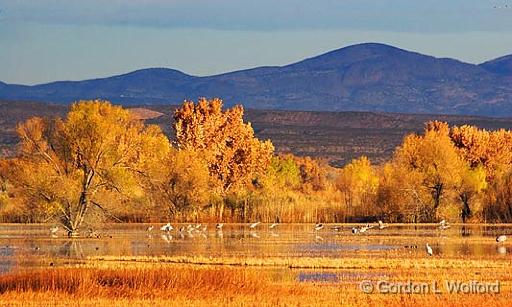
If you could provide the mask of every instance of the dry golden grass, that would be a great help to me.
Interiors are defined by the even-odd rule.
[[[342,258],[320,257],[217,257],[191,256],[162,256],[158,257],[136,256],[110,256],[88,257],[91,263],[111,265],[111,262],[118,263],[126,262],[139,263],[161,263],[184,264],[207,265],[237,266],[268,267],[308,268],[329,269],[386,269],[390,270],[401,269],[438,269],[445,268],[460,269],[469,268],[473,269],[482,268],[507,269],[512,267],[512,259],[508,258],[504,259],[470,259],[430,257],[420,255],[412,255],[406,258],[401,257],[397,258],[389,257],[352,257]]]
[[[512,301],[511,278],[509,271],[510,260],[498,261],[455,260],[424,258],[413,258],[400,261],[391,259],[346,259],[335,269],[323,269],[307,264],[314,262],[314,258],[299,260],[306,264],[301,269],[285,267],[266,266],[267,262],[275,264],[276,259],[247,259],[243,261],[259,263],[255,266],[224,266],[210,259],[192,258],[200,261],[164,262],[156,261],[109,261],[93,260],[77,267],[56,268],[22,271],[0,276],[0,305],[27,306],[175,306],[223,306],[311,306],[315,305],[330,306],[340,305],[353,306],[431,306],[438,304],[445,306],[507,306]],[[492,295],[468,294],[365,294],[360,291],[358,282],[374,275],[373,282],[379,279],[404,282],[410,280],[417,282],[453,280],[468,281],[474,280],[485,281],[501,280],[501,293]],[[319,272],[341,274],[342,278],[337,282],[299,282],[296,275]]]

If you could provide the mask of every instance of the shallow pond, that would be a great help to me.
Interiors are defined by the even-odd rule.
[[[60,230],[54,235],[50,234],[50,225],[0,224],[0,274],[16,268],[31,266],[50,265],[54,259],[77,261],[89,256],[191,256],[234,257],[238,256],[273,257],[401,257],[405,255],[424,255],[426,242],[431,245],[436,255],[443,257],[486,257],[507,258],[512,257],[512,245],[508,242],[498,244],[495,240],[496,235],[511,234],[512,242],[512,225],[472,225],[468,226],[454,225],[445,230],[441,230],[435,225],[390,225],[383,229],[374,228],[362,233],[353,234],[351,229],[363,225],[338,225],[327,225],[321,230],[315,230],[313,224],[282,224],[271,230],[268,224],[261,224],[251,230],[247,224],[225,224],[221,231],[216,229],[214,224],[189,227],[188,224],[173,224],[175,229],[169,232],[159,230],[162,224],[155,224],[152,231],[147,230],[150,224],[110,224],[94,231],[91,237],[69,239],[64,231]]]

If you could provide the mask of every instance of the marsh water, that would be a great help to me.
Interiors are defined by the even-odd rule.
[[[168,232],[159,230],[162,224],[153,224],[153,229],[148,231],[149,224],[110,224],[94,230],[89,236],[85,232],[82,238],[69,239],[63,229],[58,230],[55,234],[51,234],[49,225],[0,224],[0,274],[28,266],[46,266],[55,263],[71,263],[93,256],[191,256],[224,257],[250,256],[261,257],[376,257],[380,256],[393,257],[415,254],[421,255],[425,254],[425,244],[430,243],[436,255],[443,257],[512,257],[512,245],[508,242],[498,244],[495,240],[496,236],[503,234],[512,234],[512,225],[452,225],[449,229],[441,230],[435,225],[390,225],[383,229],[374,228],[362,233],[353,234],[351,228],[363,225],[335,225],[341,227],[335,230],[333,225],[325,225],[323,229],[316,231],[313,224],[281,224],[271,230],[268,224],[261,224],[251,230],[247,224],[225,224],[222,230],[215,229],[215,224],[202,225],[174,224],[174,229]]]

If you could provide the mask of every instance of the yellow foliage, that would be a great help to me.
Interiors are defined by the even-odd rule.
[[[162,134],[159,128],[145,127],[141,121],[135,120],[128,111],[104,101],[82,101],[72,105],[66,119],[44,120],[40,118],[33,118],[18,126],[17,130],[21,140],[21,156],[13,161],[13,169],[11,178],[18,186],[23,187],[21,191],[36,202],[51,205],[45,206],[49,213],[56,216],[66,230],[71,234],[77,233],[92,207],[104,212],[108,212],[108,203],[103,203],[99,195],[103,193],[117,193],[121,197],[140,196],[142,190],[139,183],[146,173],[152,163],[160,164],[159,160],[166,156],[170,148],[167,138]]]

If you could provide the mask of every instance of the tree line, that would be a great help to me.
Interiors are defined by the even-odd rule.
[[[442,218],[464,222],[512,222],[512,132],[503,130],[487,131],[471,126],[452,127],[437,121],[427,123],[423,135],[409,134],[388,162],[375,166],[365,156],[354,160],[342,168],[331,167],[327,162],[289,154],[275,155],[272,142],[257,140],[250,124],[243,121],[244,110],[240,105],[225,110],[220,99],[202,99],[196,103],[187,101],[174,114],[175,141],[170,141],[157,126],[145,124],[133,116],[130,111],[101,100],[81,101],[73,104],[65,118],[32,118],[18,125],[17,130],[20,140],[15,158],[0,160],[0,220],[15,222],[58,222],[72,235],[103,220],[136,222],[161,221],[188,221],[231,222],[255,220],[270,222],[361,222],[380,219],[392,222],[433,222]]]

